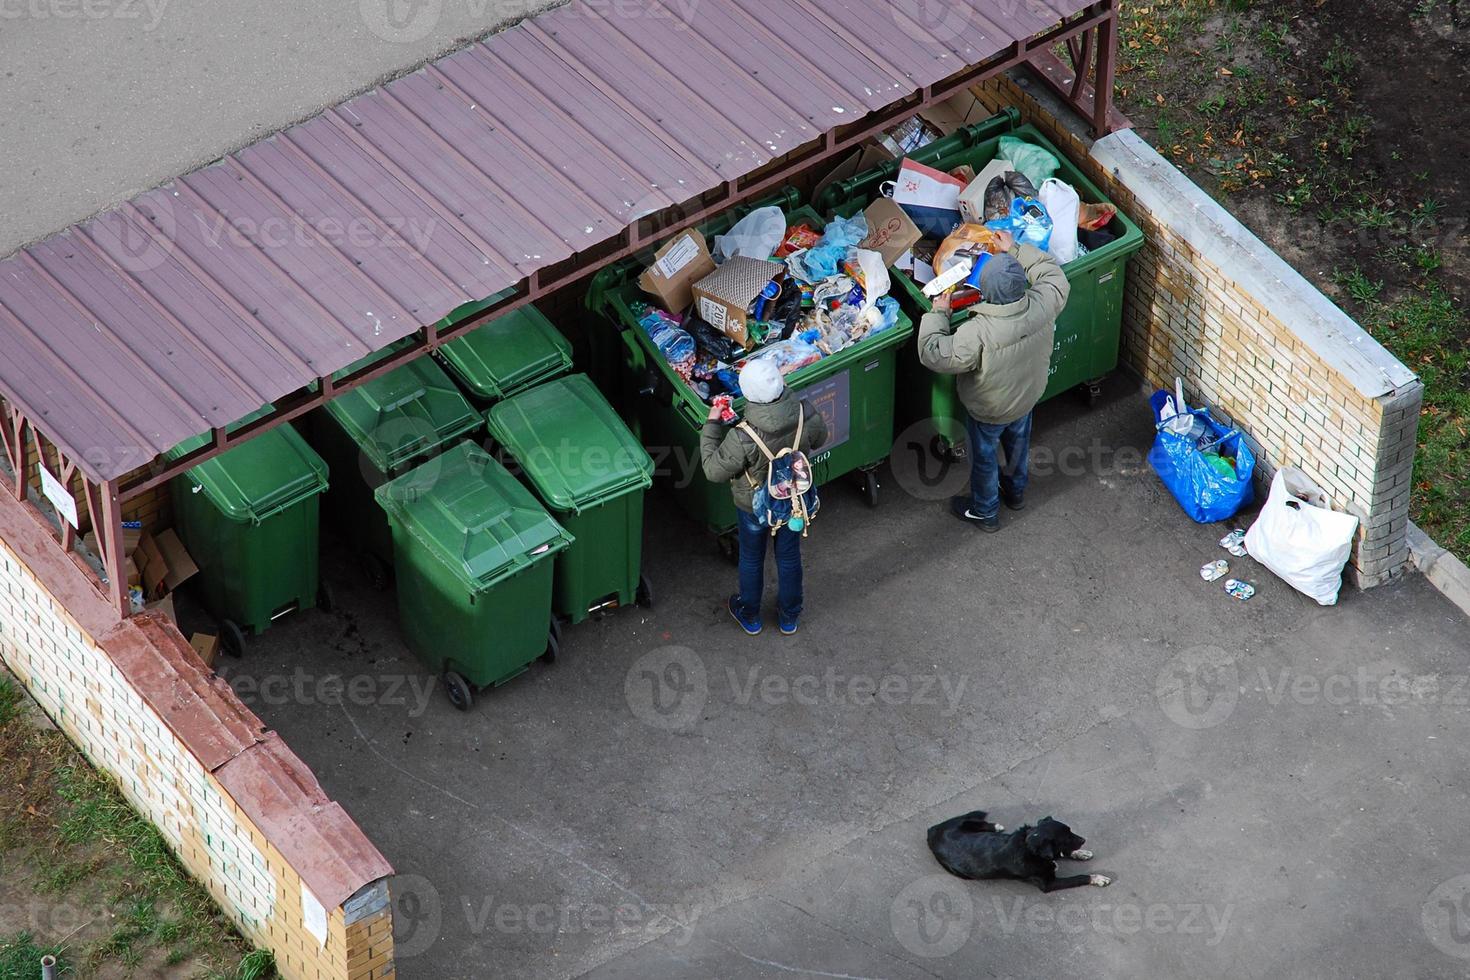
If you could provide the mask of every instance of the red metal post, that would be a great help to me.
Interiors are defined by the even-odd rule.
[[[1115,0],[1103,0],[1102,7],[1111,15],[1097,26],[1096,65],[1094,85],[1093,134],[1095,138],[1101,138],[1109,133],[1109,118],[1114,87],[1118,28]]]
[[[104,595],[111,601],[121,617],[127,618],[131,611],[125,567],[126,557],[123,553],[122,513],[119,495],[119,480],[113,479],[100,487],[101,505],[103,518],[100,526],[96,529],[100,547],[105,578]]]

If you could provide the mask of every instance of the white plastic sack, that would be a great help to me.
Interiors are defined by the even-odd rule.
[[[864,290],[863,308],[873,308],[876,304],[878,299],[888,294],[891,286],[891,279],[881,253],[874,250],[860,249],[854,248],[851,253],[863,276]]]
[[[1328,509],[1325,493],[1296,467],[1283,467],[1274,474],[1268,499],[1255,523],[1246,531],[1245,544],[1250,555],[1299,591],[1325,606],[1337,603],[1344,567],[1349,557],[1359,521],[1357,517]]]
[[[1043,182],[1038,192],[1039,199],[1054,223],[1048,251],[1062,264],[1074,261],[1078,253],[1078,222],[1081,198],[1072,186],[1057,178],[1050,178]]]
[[[780,207],[770,206],[756,209],[736,223],[726,234],[715,236],[712,257],[717,264],[737,256],[746,256],[763,260],[768,259],[779,247],[785,236],[787,227],[784,213]]]

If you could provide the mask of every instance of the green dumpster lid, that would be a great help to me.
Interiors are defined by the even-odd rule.
[[[228,519],[256,523],[312,495],[327,490],[328,467],[289,423],[284,423],[188,470],[183,474],[196,492],[203,493]],[[165,454],[171,459],[179,459],[205,445],[210,437],[205,433],[180,443]],[[235,431],[272,410],[268,405],[228,427],[226,431]]]
[[[394,476],[405,464],[479,428],[481,419],[444,371],[430,359],[423,356],[330,400],[325,407],[381,472]],[[348,373],[381,356],[381,352],[344,370]]]
[[[541,311],[527,304],[439,347],[439,353],[455,377],[476,396],[484,400],[498,400],[542,380],[568,371],[572,363],[572,346]]]
[[[419,542],[447,566],[471,592],[481,592],[539,560],[564,549],[574,539],[500,463],[482,449],[467,440],[374,491],[379,504]]]
[[[586,375],[576,374],[549,381],[494,406],[486,415],[491,436],[517,459],[540,494],[554,511],[575,511],[651,485],[654,463],[640,443]]]

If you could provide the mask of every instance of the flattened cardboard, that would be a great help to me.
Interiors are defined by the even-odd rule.
[[[693,301],[692,288],[694,283],[713,272],[716,266],[708,250],[706,240],[698,231],[690,229],[678,234],[655,253],[654,261],[640,276],[638,283],[642,290],[658,298],[662,307],[673,314],[682,313]]]
[[[864,210],[870,234],[859,243],[860,248],[878,251],[882,254],[885,266],[891,266],[920,239],[921,234],[917,226],[902,209],[889,198],[880,197]]]
[[[145,610],[160,613],[177,627],[178,624],[172,594],[166,594],[161,599],[145,604]]]
[[[784,269],[783,264],[744,256],[737,256],[728,260],[714,271],[694,284],[693,293],[698,315],[747,349],[752,346],[747,330],[748,309],[764,287]]]
[[[190,556],[174,530],[170,528],[159,532],[156,542],[167,567],[164,584],[169,591],[177,589],[182,583],[198,573],[199,569]]]
[[[168,571],[167,563],[155,539],[150,535],[145,534],[141,538],[135,556],[142,578],[145,599],[156,599],[164,593],[164,584]]]

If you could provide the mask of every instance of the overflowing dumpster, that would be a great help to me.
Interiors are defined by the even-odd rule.
[[[1062,266],[1072,288],[1069,300],[1057,323],[1050,379],[1044,400],[1079,387],[1091,403],[1097,397],[1101,380],[1117,367],[1127,261],[1145,243],[1141,231],[1119,211],[1104,229],[1109,241]],[[1016,138],[1050,152],[1057,159],[1057,177],[1071,185],[1085,203],[1109,204],[1103,193],[1032,126],[1017,126],[1017,114],[1008,112],[961,130],[910,153],[908,158],[946,173],[964,166],[979,174],[996,158],[1002,137]],[[937,452],[962,454],[965,443],[963,411],[956,394],[954,377],[932,373],[921,365],[912,344],[899,360],[899,425],[903,428],[928,419],[934,423]],[[895,161],[827,186],[814,205],[827,215],[849,215],[869,205],[898,174],[901,162]],[[891,272],[895,291],[912,317],[919,319],[933,305],[911,273],[895,267]],[[967,314],[957,310],[954,321],[961,322]]]
[[[645,326],[646,317],[681,313],[659,309],[656,299],[640,289],[636,275],[652,261],[652,253],[599,272],[588,294],[589,307],[605,316],[622,336],[624,366],[636,395],[632,411],[639,437],[655,459],[660,477],[668,481],[682,509],[719,537],[723,551],[732,556],[736,514],[728,487],[707,482],[699,466],[699,433],[710,412],[710,401],[673,365]],[[875,471],[890,453],[894,432],[894,382],[898,351],[912,339],[913,323],[894,303],[889,323],[858,341],[787,372],[786,384],[824,415],[830,436],[811,457],[816,479],[822,484],[855,473],[868,503],[877,505],[879,486]],[[810,207],[795,207],[798,195],[792,191],[756,207],[782,207],[786,224],[820,233],[827,223]],[[700,228],[706,239],[723,233],[755,207],[735,211]],[[734,396],[731,407],[738,415],[745,405],[742,398]]]

